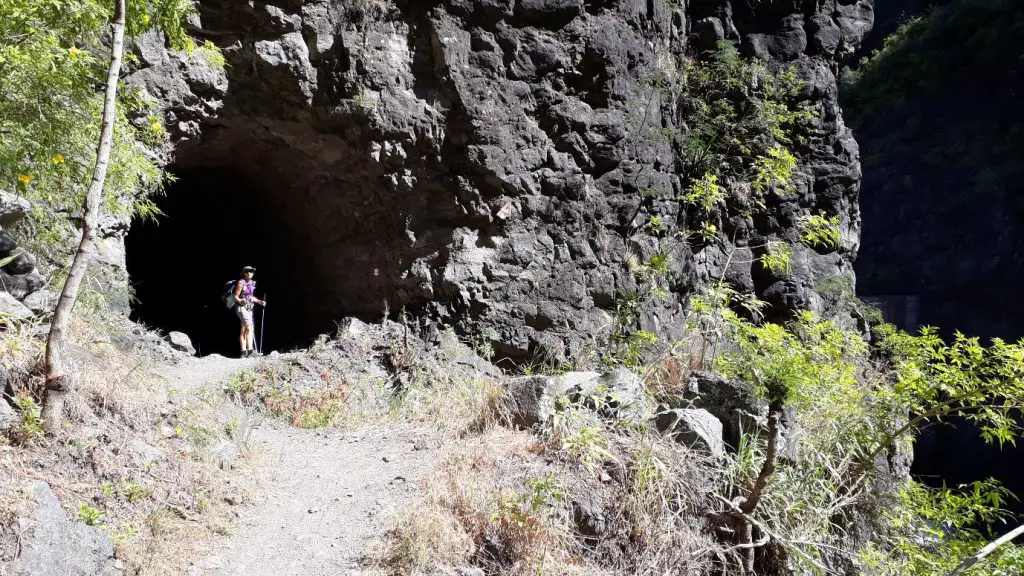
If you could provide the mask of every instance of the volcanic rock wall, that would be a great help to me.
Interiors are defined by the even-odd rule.
[[[828,277],[852,277],[851,262],[859,245],[859,151],[837,107],[836,62],[854,51],[872,24],[871,0],[775,1],[693,0],[687,4],[658,0],[445,0],[426,1],[332,0],[249,2],[202,0],[192,32],[220,46],[227,65],[168,53],[157,36],[138,47],[143,65],[129,80],[162,101],[176,148],[168,160],[174,168],[215,167],[234,169],[262,185],[253,195],[280,214],[281,232],[309,278],[308,316],[375,315],[404,308],[427,322],[471,322],[501,355],[517,358],[540,354],[556,358],[577,353],[609,329],[617,295],[636,287],[627,262],[650,255],[657,243],[640,226],[655,214],[676,230],[687,221],[678,197],[683,191],[671,143],[637,138],[637,120],[651,92],[641,79],[673,56],[730,40],[745,54],[793,67],[806,84],[806,95],[817,114],[817,133],[797,149],[800,164],[796,194],[766,199],[767,208],[755,215],[717,214],[725,241],[698,246],[681,243],[673,249],[669,298],[647,309],[646,323],[676,333],[687,297],[721,276],[771,302],[776,315],[797,307],[823,308],[814,284]],[[820,252],[800,247],[796,217],[818,211],[841,217],[843,240],[840,249]],[[795,249],[793,273],[777,277],[752,262],[757,246],[770,239],[787,240]],[[635,176],[642,168],[671,193],[659,200],[644,203]],[[653,123],[673,130],[667,118],[655,117]]]

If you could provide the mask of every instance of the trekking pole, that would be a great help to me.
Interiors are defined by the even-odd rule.
[[[264,331],[265,320],[266,308],[265,304],[266,302],[266,295],[265,293],[264,300],[263,312],[261,316],[261,328],[259,333],[260,337],[258,343],[258,353],[262,356],[262,345],[265,338]]]

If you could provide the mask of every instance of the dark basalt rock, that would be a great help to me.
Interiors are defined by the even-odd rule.
[[[777,238],[799,245],[796,217],[814,210],[841,217],[843,247],[826,255],[799,249],[793,274],[779,279],[749,264],[729,266],[728,275],[772,299],[776,316],[786,316],[788,307],[822,307],[812,287],[823,276],[849,276],[859,240],[860,218],[857,203],[860,175],[857,147],[836,104],[836,62],[856,48],[872,22],[870,0],[774,3],[754,11],[745,1],[695,0],[683,11],[660,2],[553,0],[454,0],[388,3],[360,12],[352,2],[325,0],[248,4],[225,0],[202,0],[195,32],[221,46],[228,61],[225,70],[166,52],[159,38],[149,38],[137,48],[144,66],[128,79],[161,101],[174,143],[173,167],[229,167],[264,185],[253,193],[279,217],[281,231],[311,279],[308,297],[295,316],[311,324],[346,315],[369,317],[401,309],[430,321],[475,327],[502,358],[563,357],[577,353],[609,328],[616,295],[636,288],[626,260],[653,254],[657,240],[638,230],[652,214],[677,227],[685,220],[674,198],[682,189],[670,143],[634,141],[634,114],[646,90],[638,79],[664,55],[707,46],[728,38],[749,54],[787,62],[804,81],[818,118],[817,133],[798,149],[802,168],[795,195],[772,200],[764,216],[722,215],[722,230],[736,233],[736,245],[678,245],[672,255],[672,295],[646,311],[644,322],[671,336],[680,332],[682,311],[690,294],[725,274],[728,254]],[[673,193],[643,209],[633,176],[641,165],[653,166],[652,179]]]

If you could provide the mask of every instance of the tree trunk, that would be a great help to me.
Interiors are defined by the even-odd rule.
[[[64,351],[73,308],[77,300],[79,290],[95,248],[94,242],[105,181],[112,147],[116,108],[116,95],[123,54],[125,23],[125,0],[114,0],[114,12],[111,26],[113,37],[102,118],[102,126],[91,183],[85,197],[84,220],[81,239],[53,316],[46,348],[46,396],[42,412],[44,429],[51,434],[58,431],[62,422],[66,397],[74,388],[71,376],[66,372],[64,364]]]

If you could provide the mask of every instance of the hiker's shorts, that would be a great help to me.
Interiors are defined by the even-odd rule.
[[[252,308],[245,306],[236,306],[236,313],[238,317],[241,321],[242,325],[251,328],[253,327],[253,312]]]

